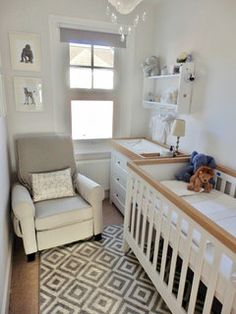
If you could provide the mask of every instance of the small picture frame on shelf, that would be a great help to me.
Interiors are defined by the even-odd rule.
[[[6,100],[5,91],[4,82],[4,78],[2,74],[0,74],[0,117],[5,117],[6,115]]]
[[[39,72],[41,69],[41,50],[40,35],[31,33],[11,32],[9,35],[10,44],[11,58],[12,66],[13,70],[28,71],[34,71]]]
[[[41,112],[43,111],[42,90],[42,81],[40,78],[22,77],[15,77],[14,80],[15,97],[16,107],[16,111],[25,112]]]

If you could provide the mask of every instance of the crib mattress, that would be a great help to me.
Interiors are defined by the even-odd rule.
[[[189,191],[187,189],[187,183],[181,181],[173,180],[163,181],[161,183],[181,197],[192,206],[212,220],[224,229],[235,237],[236,237],[236,199],[228,195],[216,190],[213,190],[209,193]]]

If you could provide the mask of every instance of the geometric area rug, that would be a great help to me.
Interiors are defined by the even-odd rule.
[[[42,251],[40,255],[40,314],[146,314],[151,313],[164,314],[171,313],[158,293],[136,258],[132,252],[124,255],[122,251],[123,231],[123,225],[113,225],[105,227],[101,241],[81,241],[67,245]]]

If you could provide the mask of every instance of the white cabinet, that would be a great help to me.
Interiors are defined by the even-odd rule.
[[[144,77],[143,90],[143,104],[144,108],[153,109],[162,109],[173,110],[181,114],[186,114],[190,112],[191,98],[192,86],[194,79],[194,62],[188,62],[183,64],[180,68],[180,74],[165,75]]]
[[[124,216],[125,200],[126,193],[127,173],[127,162],[131,160],[124,155],[116,151],[113,151],[111,155],[111,168],[110,189],[110,201],[116,205],[116,206],[121,212]]]
[[[111,160],[110,183],[110,202],[115,204],[114,205],[118,208],[122,214],[124,214],[125,206],[126,188],[128,172],[127,169],[127,163],[132,160],[145,160],[145,158],[153,158],[154,154],[156,159],[168,157],[169,149],[159,143],[150,141],[150,140],[143,138],[125,138],[123,139],[114,139],[112,142],[114,149],[111,154]],[[158,153],[158,157],[156,156]],[[146,155],[146,157],[143,156]]]

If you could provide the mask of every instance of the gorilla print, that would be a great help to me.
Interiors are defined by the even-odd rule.
[[[25,33],[15,32],[9,34],[10,41],[11,55],[12,66],[13,70],[30,71],[35,71],[40,72],[41,68],[41,50],[40,35],[31,33]]]

